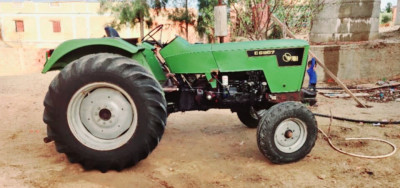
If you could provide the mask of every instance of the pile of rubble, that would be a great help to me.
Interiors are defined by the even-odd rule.
[[[385,88],[383,89],[373,90],[367,93],[370,95],[367,98],[366,96],[367,101],[374,102],[383,102],[396,101],[400,102],[400,86],[396,86],[398,87]]]
[[[353,93],[356,97],[361,97],[365,99],[370,102],[375,102],[382,103],[386,102],[395,101],[400,102],[400,84],[399,82],[391,81],[387,82],[381,81],[379,81],[375,86],[366,88],[357,87],[355,87],[359,89],[351,89]],[[330,98],[348,98],[351,96],[342,90],[329,90],[329,88],[323,88],[328,90],[319,90],[318,92],[323,95]]]

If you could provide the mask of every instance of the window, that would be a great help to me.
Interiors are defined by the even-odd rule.
[[[58,33],[61,32],[61,28],[60,21],[52,21],[53,27],[53,31],[54,33]]]
[[[24,32],[24,22],[21,20],[15,20],[15,31],[18,32]]]

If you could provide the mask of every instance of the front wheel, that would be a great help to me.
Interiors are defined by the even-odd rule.
[[[317,123],[313,114],[303,105],[297,102],[284,102],[273,106],[264,114],[259,123],[257,134],[257,141],[259,149],[272,163],[288,163],[297,161],[305,157],[311,150],[315,144],[318,131]]]
[[[134,165],[141,160],[147,157],[150,152],[157,146],[163,134],[167,116],[166,107],[166,102],[159,84],[148,71],[132,59],[113,54],[102,53],[83,57],[67,65],[52,82],[44,101],[45,109],[43,118],[47,125],[48,137],[55,141],[57,152],[65,153],[70,161],[82,164],[85,169],[98,169],[104,172],[112,169],[119,170]]]

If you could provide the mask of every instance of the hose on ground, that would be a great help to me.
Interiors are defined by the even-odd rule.
[[[382,139],[376,138],[345,138],[346,141],[353,140],[368,140],[377,141],[385,143],[389,145],[393,148],[392,152],[387,154],[382,155],[372,156],[357,154],[352,153],[344,151],[335,146],[332,142],[330,138],[322,129],[318,128],[319,132],[321,132],[323,135],[327,140],[330,146],[335,150],[339,152],[347,155],[361,158],[374,159],[385,158],[391,156],[396,153],[397,149],[396,145],[388,141]],[[340,117],[322,114],[314,113],[315,116],[318,116],[328,118],[353,122],[359,122],[368,123],[375,124],[373,123],[388,124],[400,124],[400,121],[379,121],[359,120],[353,119]]]
[[[343,90],[343,88],[341,87],[316,87],[316,90]],[[359,89],[357,87],[349,86],[346,88],[351,89]]]
[[[351,140],[370,140],[382,142],[388,144],[393,148],[392,152],[388,154],[372,156],[357,154],[352,153],[344,151],[338,148],[334,145],[329,137],[325,132],[320,129],[319,130],[324,136],[327,140],[330,146],[335,150],[339,152],[347,155],[361,158],[374,159],[385,158],[391,156],[396,153],[397,149],[396,145],[388,141],[382,139],[374,138],[345,138],[346,141]]]
[[[377,123],[384,124],[400,124],[400,121],[378,121],[364,120],[360,120],[348,118],[335,116],[327,115],[326,114],[312,113],[316,116],[322,117],[335,119],[340,120],[359,123],[362,122],[362,123],[375,124],[379,124]]]

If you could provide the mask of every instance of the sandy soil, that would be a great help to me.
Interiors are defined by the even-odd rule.
[[[42,141],[46,134],[45,125],[42,121],[43,99],[49,84],[57,72],[44,75],[36,74],[21,76],[4,76],[0,78],[0,187],[168,187],[265,187],[269,186],[292,187],[396,187],[400,185],[399,153],[385,159],[363,159],[347,156],[332,150],[320,134],[312,152],[304,159],[296,163],[281,165],[272,164],[259,152],[256,142],[256,130],[247,128],[241,124],[236,115],[227,110],[212,110],[205,112],[192,112],[172,114],[168,120],[167,129],[159,145],[149,157],[134,167],[119,172],[113,171],[102,173],[98,171],[84,171],[79,164],[70,164],[64,154],[57,153],[53,143],[46,144]],[[391,151],[390,147],[383,144],[372,142],[343,142],[344,137],[374,137],[386,139],[400,146],[400,125],[390,125],[377,127],[333,120],[331,127],[331,136],[339,147],[345,150],[367,154],[383,154]],[[384,119],[400,119],[400,102],[378,103],[368,103],[374,108],[362,109],[355,107],[355,102],[349,99],[329,99],[319,96],[319,106],[311,108],[314,112],[327,113],[331,110],[334,115],[373,120]],[[317,118],[319,127],[326,131],[329,125],[329,119]]]

